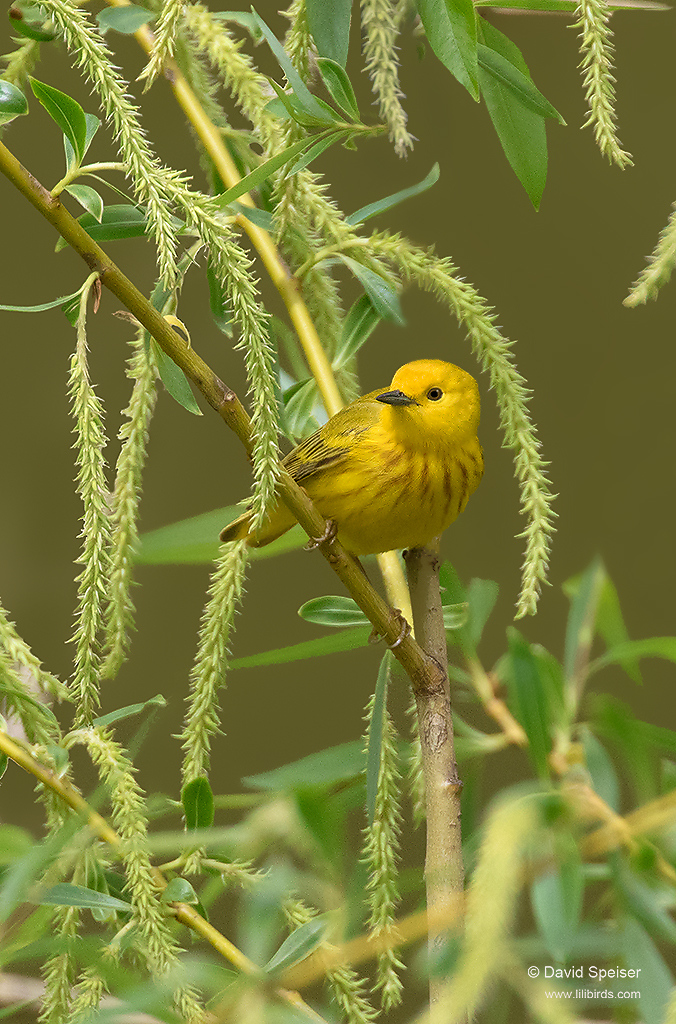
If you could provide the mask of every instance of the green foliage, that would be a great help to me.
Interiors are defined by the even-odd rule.
[[[464,852],[469,878],[464,936],[451,906],[428,962],[415,947],[425,940],[423,871],[419,863],[399,872],[399,838],[421,814],[420,775],[411,802],[402,794],[402,765],[419,766],[419,744],[398,739],[401,680],[389,650],[381,658],[363,742],[356,723],[344,743],[240,780],[248,792],[222,793],[210,768],[212,744],[224,742],[219,703],[225,686],[250,685],[237,670],[332,656],[346,673],[367,662],[360,651],[376,640],[360,600],[330,594],[304,600],[299,616],[327,632],[307,641],[266,650],[232,658],[230,650],[248,562],[294,551],[306,541],[299,527],[262,550],[218,543],[218,532],[241,511],[232,505],[139,536],[141,489],[158,378],[184,409],[202,415],[186,373],[139,324],[128,369],[132,385],[110,490],[103,404],[91,381],[85,329],[88,297],[98,302],[100,283],[97,269],[74,294],[36,305],[0,309],[38,312],[61,307],[78,334],[69,377],[82,522],[72,679],[67,687],[45,670],[0,607],[0,777],[7,788],[19,766],[34,775],[47,820],[44,839],[10,823],[0,825],[0,907],[3,971],[41,962],[46,984],[43,1021],[62,1024],[142,1012],[167,1021],[203,1022],[206,1001],[223,1020],[332,1019],[368,1024],[397,1006],[410,976],[412,993],[432,975],[441,1020],[476,1011],[493,1020],[505,991],[520,999],[523,1018],[562,1021],[523,972],[528,964],[599,962],[642,970],[642,1018],[662,1024],[673,983],[664,949],[676,942],[673,839],[676,732],[641,720],[632,709],[596,688],[620,672],[640,683],[642,658],[676,659],[676,637],[629,638],[613,583],[598,559],[564,588],[571,602],[560,659],[510,626],[497,663],[484,667],[481,639],[498,597],[498,583],[475,578],[465,585],[448,562],[441,567],[442,613],[451,660],[449,676],[462,690],[462,716],[454,711],[458,760],[471,781],[487,766],[519,776],[485,808],[473,783]],[[189,350],[191,338],[176,317],[186,274],[205,272],[211,316],[230,359],[241,351],[254,416],[247,441],[253,464],[255,520],[264,521],[279,484],[278,434],[305,437],[343,397],[356,393],[356,357],[382,320],[403,326],[400,291],[412,282],[444,303],[463,327],[495,390],[507,446],[512,446],[527,525],[520,613],[533,612],[546,571],[553,523],[547,474],[527,405],[528,391],[490,307],[449,261],[384,230],[370,235],[362,226],[437,183],[438,163],[424,179],[342,217],[308,166],[336,142],[348,148],[387,132],[399,157],[412,148],[399,83],[397,44],[414,6],[389,0],[362,0],[363,57],[383,123],[364,123],[347,67],[352,3],[293,0],[284,42],[255,12],[219,12],[166,0],[151,10],[131,4],[89,15],[66,0],[16,1],[9,18],[23,37],[0,82],[0,123],[8,123],[29,110],[23,89],[44,42],[60,39],[98,96],[100,119],[56,87],[30,76],[31,91],[63,135],[65,174],[52,190],[53,206],[65,192],[85,210],[78,224],[97,243],[146,237],[155,244],[160,277],[150,299]],[[165,698],[159,695],[98,715],[102,678],[113,678],[130,652],[134,564],[202,563],[213,561],[180,736],[184,759],[181,782],[168,775],[167,793],[146,798],[133,760]],[[417,12],[434,54],[476,101],[483,98],[506,156],[536,209],[547,173],[545,120],[564,120],[533,83],[523,54],[467,0],[418,0]],[[142,77],[149,86],[161,70],[193,98],[184,108],[199,133],[208,192],[157,160],[103,33],[132,34],[153,20],[155,44]],[[556,1],[556,9],[575,12],[582,35],[584,85],[600,149],[622,166],[629,160],[616,141],[608,3]],[[245,231],[259,247],[301,341],[263,305]],[[106,206],[98,190],[78,179],[116,170],[129,178],[132,199]],[[673,246],[666,234],[661,255],[640,293],[648,294],[670,273]],[[275,58],[285,85],[259,72],[252,40]],[[361,293],[345,313],[337,267],[349,270]],[[99,129],[115,159],[87,166],[85,157]],[[139,715],[143,720],[127,751],[116,734]],[[521,12],[551,9],[550,0],[512,0]],[[313,1008],[304,1002],[305,986],[324,979],[328,997],[312,992]],[[221,381],[216,407],[225,415],[234,399]],[[528,886],[533,919],[517,911]],[[192,947],[185,927],[214,947]],[[106,991],[122,1000],[122,1009],[101,1003]],[[443,786],[455,788],[454,766],[448,764]],[[427,744],[438,726],[422,718]],[[353,961],[333,956],[344,942]],[[232,25],[250,35],[244,42],[232,37]],[[95,773],[83,771],[81,753],[89,756]],[[569,1008],[587,1012],[577,996]]]

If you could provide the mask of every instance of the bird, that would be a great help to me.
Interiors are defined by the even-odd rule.
[[[457,518],[481,480],[484,467],[482,447],[477,436],[480,416],[480,396],[475,378],[454,364],[434,359],[418,359],[398,368],[389,388],[369,392],[335,414],[320,429],[300,442],[282,461],[282,465],[305,490],[346,550],[357,556],[426,546]],[[223,542],[245,539],[250,547],[262,547],[288,531],[297,520],[279,499],[265,522],[254,532],[251,512],[246,512],[224,528],[220,535]]]

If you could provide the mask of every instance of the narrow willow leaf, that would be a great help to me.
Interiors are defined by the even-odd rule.
[[[0,124],[7,123],[17,117],[28,113],[28,103],[26,98],[22,91],[10,82],[0,80]]]
[[[525,189],[535,209],[539,208],[546,181],[547,169],[547,145],[544,117],[523,103],[521,97],[499,77],[488,70],[485,63],[479,66],[479,78],[482,94],[501,145],[510,165]],[[481,26],[483,39],[490,48],[503,57],[526,77],[527,68],[518,48],[492,25],[482,19]]]
[[[354,90],[347,74],[340,62],[326,56],[317,58],[317,62],[323,81],[336,105],[354,122],[360,122],[360,115]]]
[[[467,640],[475,651],[478,646],[486,624],[492,612],[498,597],[499,587],[495,581],[475,578],[470,581],[467,593],[468,614],[466,629]]]
[[[9,761],[8,755],[1,753],[0,756],[0,780],[2,779],[7,769]]]
[[[513,712],[527,734],[529,742],[528,752],[540,778],[547,779],[549,775],[548,756],[551,744],[548,728],[549,724],[549,710],[540,680],[537,664],[527,640],[511,626],[508,631],[508,640],[509,646],[507,682]]]
[[[50,116],[61,129],[73,148],[79,165],[86,153],[87,124],[84,111],[78,102],[71,97],[57,89],[31,77],[29,80],[34,94]]]
[[[299,616],[307,621],[322,625],[340,627],[359,625],[364,625],[369,621],[353,599],[342,596],[327,596],[310,600],[302,605],[298,611]]]
[[[232,313],[226,292],[218,275],[210,261],[207,265],[207,278],[211,316],[218,329],[228,337],[233,337],[233,322]]]
[[[161,903],[184,903],[192,905],[199,903],[199,898],[190,882],[181,877],[173,877],[163,891],[161,897]]]
[[[241,783],[249,788],[278,791],[332,786],[356,778],[363,773],[366,763],[366,755],[361,740],[354,740],[316,752],[296,761],[266,772],[243,778]]]
[[[564,673],[571,686],[580,672],[584,671],[594,637],[598,605],[606,574],[603,562],[596,557],[582,575],[565,584],[563,589],[571,601],[570,610],[567,622],[564,649]]]
[[[599,598],[596,621],[596,627],[608,649],[611,649],[630,640],[623,618],[616,588],[608,576],[606,575]],[[641,684],[642,680],[640,668],[638,661],[634,659],[628,659],[622,662],[622,667],[634,682]]]
[[[346,222],[353,226],[360,224],[369,219],[396,206],[407,199],[412,198],[431,188],[438,181],[440,174],[439,164],[435,163],[430,171],[424,179],[415,185],[408,187],[380,200],[364,206],[346,218]]]
[[[220,530],[243,512],[241,506],[229,506],[162,527],[142,535],[136,560],[142,564],[204,564],[213,562],[218,553]],[[300,526],[296,526],[275,541],[259,549],[251,549],[249,557],[254,560],[268,558],[301,548],[307,541],[307,536]]]
[[[42,892],[33,902],[39,905],[50,905],[117,910],[131,913],[132,908],[130,904],[107,894],[79,885],[68,883],[60,883]]]
[[[298,928],[285,940],[271,959],[265,966],[266,973],[271,973],[283,970],[303,960],[321,944],[327,927],[327,918],[317,917]]]
[[[368,295],[364,294],[359,297],[349,311],[344,321],[340,343],[332,364],[334,369],[338,370],[352,359],[358,352],[368,339],[382,319],[374,307]]]
[[[288,390],[284,394],[283,426],[286,432],[294,440],[311,432],[318,427],[312,418],[312,414],[318,399],[318,390],[316,382],[313,378],[309,380],[298,382],[297,386]]]
[[[531,886],[531,900],[539,930],[544,939],[548,952],[558,962],[567,962],[574,946],[579,925],[584,891],[584,877],[578,849],[572,845],[566,857],[560,864],[538,876]]]
[[[619,812],[620,806],[620,786],[618,776],[610,756],[602,744],[586,725],[579,729],[584,751],[586,767],[591,777],[593,789],[615,812]]]
[[[288,172],[288,175],[294,174],[306,167],[323,153],[327,149],[342,138],[348,133],[343,130],[325,134],[308,150],[296,161]]]
[[[622,923],[620,936],[623,960],[627,965],[639,971],[641,998],[641,1019],[647,1024],[664,1024],[665,1012],[674,984],[673,976],[663,957],[642,926],[635,919],[629,918]]]
[[[479,85],[476,22],[472,0],[418,0],[418,9],[427,37],[434,52],[440,61],[469,92],[475,100],[479,100]]]
[[[202,776],[187,783],[183,788],[181,795],[186,827],[189,832],[199,828],[208,828],[213,825],[214,815],[214,798],[208,779]]]
[[[33,306],[0,305],[0,311],[25,312],[42,312],[53,308],[60,307],[67,303],[77,300],[79,310],[79,301],[82,289],[78,289],[77,291],[67,296],[63,296],[49,302]]]
[[[566,123],[562,116],[535,86],[529,76],[523,73],[508,59],[495,49],[483,44],[479,44],[478,49],[479,66],[512,91],[524,106],[545,118],[553,118],[563,125]]]
[[[148,224],[145,212],[137,207],[126,204],[113,204],[105,206],[100,223],[90,213],[86,213],[77,218],[80,224],[95,241],[105,241],[144,236],[147,232]],[[54,251],[66,248],[67,244],[63,238],[59,238]]]
[[[391,673],[391,652],[387,651],[381,660],[376,685],[368,734],[368,745],[366,779],[366,803],[367,821],[369,826],[373,825],[380,773],[384,718],[386,713],[388,685]]]
[[[622,664],[628,660],[632,662],[645,657],[659,657],[676,662],[676,636],[669,636],[665,637],[656,637],[635,641],[630,641],[616,646],[603,655],[589,664],[588,676],[611,664]]]
[[[157,695],[142,703],[133,704],[113,711],[94,719],[92,723],[93,727],[106,727],[115,722],[137,715],[147,708],[153,706],[165,707],[167,703],[166,699],[160,694]]]
[[[253,206],[246,205],[236,201],[230,204],[234,212],[245,217],[252,223],[270,233],[273,233],[275,229],[274,217],[269,211]]]
[[[341,259],[363,286],[375,309],[382,318],[396,323],[401,326],[406,323],[402,313],[397,290],[392,283],[350,257],[340,253]]]
[[[231,669],[280,664],[322,656],[360,648],[368,645],[371,632],[369,628],[356,627],[352,629],[345,630],[337,634],[331,634],[316,640],[312,640],[257,654],[234,659],[230,663]]]
[[[167,355],[153,339],[153,351],[157,364],[160,377],[168,393],[185,409],[195,415],[199,416],[203,415],[196,400],[186,376],[182,369]]]
[[[79,184],[67,185],[65,190],[89,213],[100,223],[104,212],[104,204],[100,195],[90,186]]]
[[[307,0],[306,9],[309,29],[321,57],[330,58],[340,66],[345,67],[348,54],[352,0],[332,0],[328,3],[324,0]]]
[[[648,882],[638,870],[633,870],[620,853],[616,852],[610,859],[614,884],[622,902],[631,915],[645,927],[651,935],[658,939],[672,944],[676,943],[676,924],[665,908],[665,891]]]
[[[258,19],[254,13],[239,11],[220,11],[211,13],[212,19],[216,21],[232,22],[245,28],[248,32],[255,43],[257,43],[264,37],[258,23]]]
[[[125,35],[133,34],[144,25],[154,20],[155,16],[152,11],[134,4],[129,4],[123,7],[107,8],[101,11],[95,16],[101,33],[112,30]]]
[[[266,23],[262,19],[254,10],[254,15],[261,31],[283,71],[299,103],[307,114],[317,119],[318,123],[331,124],[337,120],[335,113],[326,106],[321,104],[317,98],[309,91],[288,55]]]
[[[260,165],[238,182],[239,183],[215,198],[214,205],[219,209],[223,209],[235,200],[268,179],[280,168],[291,161],[317,142],[318,138],[326,133],[304,138],[293,144]]]

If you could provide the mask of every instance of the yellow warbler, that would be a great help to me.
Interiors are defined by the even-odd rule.
[[[398,369],[389,389],[372,391],[340,411],[315,433],[301,442],[282,462],[292,477],[303,487],[324,517],[335,524],[339,541],[355,555],[424,546],[455,521],[483,477],[483,452],[477,436],[480,413],[480,398],[475,378],[455,365],[437,360],[416,360]],[[264,546],[288,530],[296,520],[281,501],[273,509],[269,519],[255,534],[250,531],[251,513],[244,513],[221,532],[221,541],[244,539],[253,547]]]

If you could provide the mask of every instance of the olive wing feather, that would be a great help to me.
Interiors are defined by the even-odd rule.
[[[299,482],[327,469],[339,465],[355,454],[355,441],[372,427],[377,420],[380,408],[369,394],[339,412],[317,431],[303,440],[283,461],[283,465],[295,480]]]

